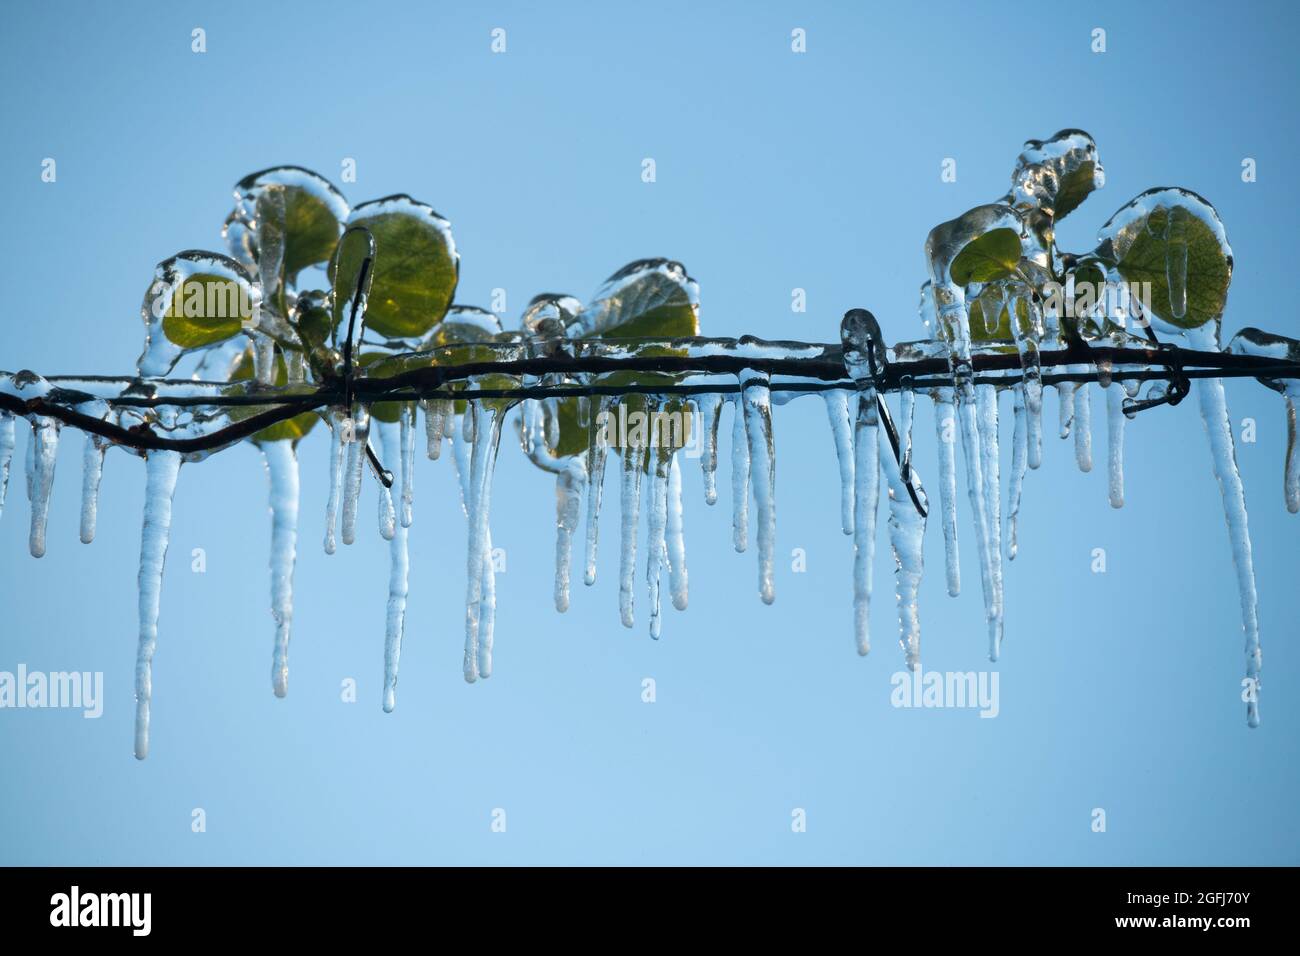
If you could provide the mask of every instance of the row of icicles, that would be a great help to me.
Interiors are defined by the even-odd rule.
[[[873,556],[881,475],[885,478],[889,536],[896,573],[900,641],[909,668],[919,666],[920,634],[917,594],[923,570],[924,517],[907,493],[916,394],[900,391],[895,417],[902,446],[897,460],[883,433],[869,381],[859,390],[836,388],[822,392],[839,465],[842,530],[853,537],[855,639],[860,654],[868,653]],[[394,709],[408,587],[407,532],[413,521],[416,405],[405,402],[397,422],[372,420],[363,407],[351,418],[331,411],[330,487],[323,544],[328,553],[355,540],[369,433],[377,430],[382,459],[399,463],[391,490],[378,482],[378,530],[390,543],[391,562],[385,643],[383,708]],[[493,475],[505,414],[496,403],[468,400],[460,414],[447,399],[422,401],[428,457],[436,460],[449,440],[468,526],[464,677],[471,682],[492,674],[495,585],[489,517]],[[694,425],[702,434],[701,462],[706,503],[717,501],[718,429],[724,405],[732,405],[731,468],[734,549],[749,548],[751,496],[757,513],[758,590],[765,603],[774,601],[775,455],[771,408],[793,396],[746,372],[737,395],[704,394],[691,401]],[[658,637],[661,626],[660,582],[666,574],[672,606],[686,609],[688,586],[682,512],[681,449],[651,449],[644,445],[612,450],[620,460],[619,606],[622,623],[632,626],[643,475],[649,484],[645,571],[651,636]],[[1006,385],[975,385],[982,486],[970,496],[987,516],[991,547],[981,558],[991,660],[997,658],[1002,634],[1002,554],[1015,559],[1017,522],[1025,472],[1041,464],[1041,426],[1024,382],[1012,386],[1014,428],[1003,537],[998,394]],[[156,647],[161,584],[175,486],[183,456],[170,450],[149,452],[139,579],[140,624],[136,673],[136,756],[148,753],[152,658]],[[298,536],[299,474],[293,442],[277,441],[260,444],[270,476],[272,614],[274,619],[273,688],[278,697],[287,692],[293,573]],[[586,453],[558,464],[554,603],[561,612],[568,608],[573,541],[585,519],[585,583],[595,582],[600,507],[609,448],[597,440]],[[1248,643],[1259,654],[1254,585],[1243,500],[1221,380],[1202,380],[1196,384],[1232,535]],[[951,387],[930,389],[938,444],[940,521],[944,540],[947,591],[959,594],[955,418],[960,412]],[[31,507],[30,551],[42,555],[61,422],[33,414],[26,460],[26,485]],[[1105,380],[1109,497],[1114,508],[1123,505],[1124,398],[1137,395],[1137,382]],[[1058,384],[1060,436],[1072,436],[1078,468],[1092,469],[1091,399],[1088,385]],[[98,489],[108,441],[86,434],[80,538],[94,540]],[[541,443],[545,417],[537,400],[526,400],[515,424],[526,451]],[[15,416],[0,411],[0,508],[2,512],[15,438]],[[1287,507],[1300,507],[1294,440],[1288,445]],[[608,413],[613,400],[605,398],[598,409]]]

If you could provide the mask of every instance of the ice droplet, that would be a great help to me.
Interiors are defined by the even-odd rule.
[[[152,691],[152,661],[156,648],[162,577],[169,540],[174,490],[182,458],[179,453],[172,451],[149,451],[146,460],[146,486],[138,583],[139,632],[135,679],[136,708],[134,754],[138,760],[148,757],[150,730],[150,710]]]

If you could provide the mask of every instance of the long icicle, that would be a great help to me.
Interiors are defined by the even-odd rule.
[[[670,468],[667,510],[667,543],[672,603],[677,610],[685,610],[688,605],[688,577],[683,523],[682,479],[678,455],[674,454]]]
[[[169,540],[174,490],[182,458],[177,451],[150,451],[146,460],[146,486],[138,583],[139,632],[135,678],[136,713],[135,717],[134,752],[137,759],[143,760],[148,756],[150,741],[150,711],[152,692],[152,662],[156,648],[162,577]]]
[[[1012,471],[1009,494],[1007,529],[1007,560],[1014,560],[1018,551],[1018,519],[1028,458],[1028,415],[1025,386],[1022,382],[1013,387],[1013,438]]]
[[[989,539],[988,569],[992,590],[992,600],[988,612],[990,616],[990,661],[998,658],[1003,631],[1004,602],[1003,597],[1003,572],[1001,548],[1000,457],[998,396],[995,385],[978,385],[976,389],[976,400],[979,419],[980,473],[984,483],[984,505]]]
[[[880,482],[878,433],[878,414],[875,389],[869,387],[860,392],[855,432],[854,599],[855,637],[858,653],[865,656],[870,650],[870,605],[872,593],[872,575]]]
[[[851,536],[854,526],[854,462],[853,439],[853,416],[850,406],[850,392],[842,389],[833,389],[823,393],[824,400],[837,456],[841,486],[841,521],[843,533]]]
[[[661,574],[667,557],[667,541],[666,537],[668,510],[667,502],[671,456],[672,450],[656,444],[650,448],[650,456],[655,465],[651,480],[647,535],[647,575],[648,601],[650,609],[650,636],[657,640],[662,632],[660,589]]]
[[[1257,727],[1260,721],[1258,697],[1261,659],[1256,586],[1244,491],[1237,465],[1223,382],[1219,379],[1200,379],[1195,382],[1203,422],[1207,431],[1213,462],[1213,468],[1221,493],[1236,573],[1245,638],[1246,680],[1250,682],[1247,704],[1248,726]]]
[[[472,682],[482,675],[485,668],[490,672],[490,650],[481,639],[484,635],[480,630],[483,617],[484,569],[490,560],[489,517],[492,477],[501,431],[502,412],[493,407],[472,400],[466,416],[472,422],[467,429],[474,435],[469,474],[469,493],[467,500],[469,523],[464,674],[466,681]]]
[[[1126,418],[1123,411],[1124,391],[1120,385],[1113,383],[1106,389],[1108,432],[1108,496],[1111,507],[1117,509],[1122,508],[1124,504],[1124,480],[1123,459]]]
[[[82,495],[79,536],[82,543],[89,544],[93,542],[96,532],[98,507],[98,495],[102,476],[106,447],[92,433],[86,432],[84,445]]]
[[[1288,511],[1293,514],[1300,511],[1300,460],[1298,460],[1297,419],[1295,399],[1300,394],[1300,390],[1294,382],[1288,382],[1285,394],[1285,411],[1287,430],[1287,441],[1284,471],[1284,498]],[[2,506],[2,491],[0,491],[0,506]]]
[[[757,538],[759,567],[759,591],[762,602],[771,605],[775,599],[774,571],[776,520],[775,485],[775,453],[769,388],[766,380],[751,380],[743,388],[742,401],[750,452],[751,473],[758,516]]]
[[[748,512],[750,473],[751,469],[749,442],[747,436],[743,400],[739,395],[733,400],[732,441],[731,446],[732,460],[733,546],[738,553],[743,553],[748,548]]]
[[[715,504],[717,499],[716,474],[718,455],[718,435],[721,412],[723,403],[721,395],[714,393],[707,393],[695,397],[695,404],[699,411],[700,424],[703,431],[703,445],[701,461],[706,503],[710,505]]]
[[[593,585],[596,579],[599,520],[608,453],[609,430],[606,424],[609,420],[610,398],[602,396],[598,403],[596,413],[589,421],[589,441],[587,453],[588,491],[586,519],[586,541],[584,581],[587,586]]]
[[[947,593],[954,598],[961,592],[957,517],[956,446],[957,440],[953,388],[937,388],[932,392],[937,439],[937,452],[940,472],[939,481],[941,520],[945,545],[945,562]]]
[[[1074,431],[1076,463],[1080,470],[1086,473],[1091,471],[1092,467],[1090,387],[1086,381],[1078,385],[1074,393],[1075,426]],[[1091,369],[1085,365],[1072,366],[1073,370],[1084,375]]]
[[[572,541],[580,520],[583,496],[587,485],[587,469],[585,457],[573,457],[556,473],[557,531],[554,600],[558,612],[566,612],[570,602],[570,584],[572,561]]]
[[[287,695],[288,659],[292,620],[292,582],[295,563],[299,506],[299,468],[293,441],[284,440],[260,443],[260,447],[268,471],[270,488],[270,510],[272,518],[270,569],[271,612],[275,625],[275,637],[273,646],[272,685],[275,696],[283,698]]]
[[[365,465],[370,423],[368,412],[363,407],[358,407],[352,420],[352,439],[347,445],[343,492],[341,530],[342,543],[349,546],[355,542],[358,509]]]
[[[16,433],[14,416],[8,411],[0,410],[0,516],[2,516],[7,492]]]
[[[29,549],[32,557],[41,558],[46,552],[46,533],[50,496],[52,491],[61,424],[57,419],[41,416],[32,416],[32,432],[28,447],[27,464],[27,487],[31,510]]]
[[[630,440],[622,450],[620,553],[620,618],[623,625],[629,628],[634,625],[634,605],[633,590],[635,575],[635,564],[641,492],[641,479],[648,449],[644,445]]]
[[[920,627],[918,607],[918,592],[923,570],[923,539],[926,521],[912,501],[898,461],[894,457],[891,449],[887,448],[877,456],[888,485],[889,510],[888,527],[895,564],[896,593],[900,631],[900,641],[908,668],[917,672],[920,662]],[[914,395],[905,390],[900,399],[901,410],[898,428],[901,453],[910,466],[911,405]],[[922,505],[929,509],[918,479],[916,484]]]
[[[389,540],[390,568],[384,651],[384,675],[382,705],[383,711],[390,714],[395,708],[409,581],[408,522],[397,522]],[[410,470],[407,466],[408,446],[411,433],[410,422],[411,414],[409,405],[404,407],[401,423],[378,422],[381,445],[385,462],[392,460],[395,454],[403,456],[400,472],[402,484],[400,492],[405,502]]]
[[[332,409],[327,420],[331,430],[330,461],[330,481],[328,498],[326,508],[326,527],[323,547],[326,554],[335,554],[337,546],[337,528],[340,512],[346,450],[351,438],[353,426],[351,419],[341,412]]]
[[[415,422],[416,412],[414,403],[402,403],[399,420],[400,424],[400,449],[399,453],[401,489],[400,496],[400,523],[402,528],[409,528],[413,522],[414,470],[415,450]]]

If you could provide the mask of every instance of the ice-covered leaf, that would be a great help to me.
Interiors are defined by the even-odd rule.
[[[953,282],[962,287],[973,282],[986,283],[1001,279],[1013,273],[1020,259],[1021,243],[1019,235],[1010,228],[999,228],[982,234],[965,245],[951,263],[949,273]]]
[[[270,285],[266,259],[272,259],[278,279],[273,285],[294,285],[301,270],[330,260],[349,212],[348,204],[340,192],[327,180],[310,170],[295,166],[281,166],[248,175],[235,186],[237,208],[226,226],[226,241],[233,250],[247,250],[259,259],[263,284]]]
[[[617,338],[644,337],[685,337],[699,335],[699,286],[688,274],[680,262],[658,258],[633,261],[614,273],[597,292],[589,306],[583,310],[578,320],[582,337]]]
[[[1019,179],[1019,172],[1031,166],[1039,166],[1050,170],[1054,194],[1047,199],[1057,223],[1076,208],[1096,189],[1104,185],[1104,172],[1098,157],[1096,143],[1088,133],[1077,129],[1064,129],[1045,140],[1028,140],[1018,160],[1017,175],[1013,175],[1013,181]]]
[[[1156,317],[1179,329],[1192,329],[1222,318],[1233,267],[1233,258],[1223,225],[1212,205],[1193,192],[1178,188],[1162,187],[1146,191],[1120,209],[1100,230],[1096,256],[1113,265],[1128,283],[1150,283],[1149,305]]]
[[[147,328],[146,349],[139,362],[141,374],[165,375],[184,352],[217,344],[238,335],[244,327],[252,325],[261,305],[261,289],[237,261],[218,253],[190,250],[159,263],[142,303],[141,314]]]
[[[372,285],[366,312],[366,326],[378,334],[391,338],[410,338],[424,336],[442,319],[451,303],[458,282],[459,260],[449,222],[430,207],[405,195],[397,195],[356,206],[348,220],[348,227],[363,226],[373,235],[376,246]],[[350,253],[344,254],[344,264],[348,266]]]

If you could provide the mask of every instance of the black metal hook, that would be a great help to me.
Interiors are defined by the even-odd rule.
[[[1125,398],[1123,409],[1126,415],[1131,417],[1142,411],[1165,404],[1176,406],[1190,393],[1191,382],[1184,368],[1181,350],[1175,343],[1161,342],[1156,336],[1153,328],[1148,321],[1145,328],[1148,339],[1155,348],[1170,358],[1163,364],[1168,374],[1168,387],[1164,395],[1139,401]]]

